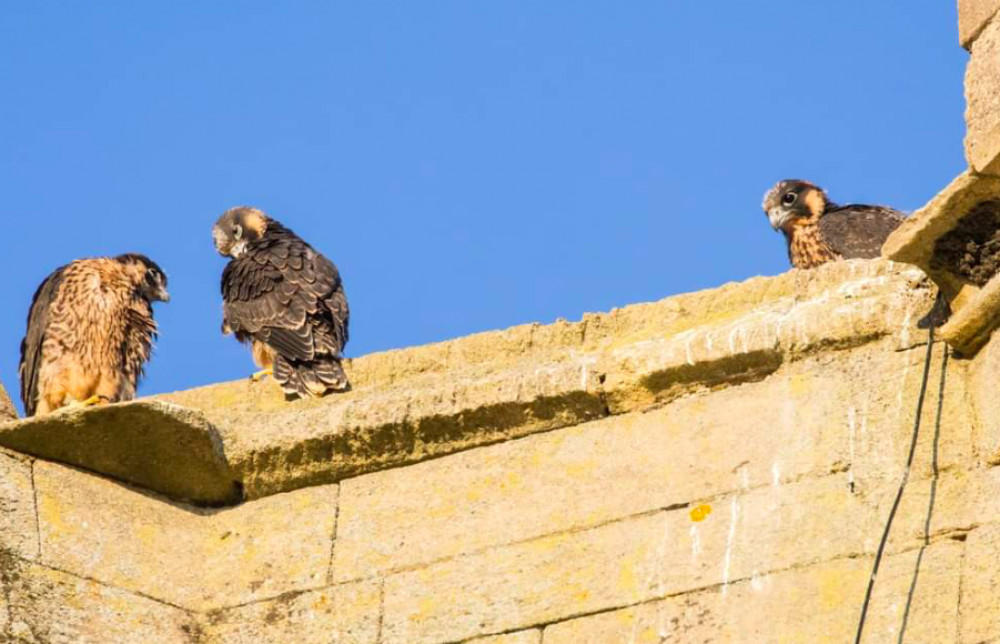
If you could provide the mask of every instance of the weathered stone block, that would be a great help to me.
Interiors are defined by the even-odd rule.
[[[855,350],[791,362],[765,381],[679,399],[657,410],[613,417],[585,425],[468,452],[406,468],[399,468],[343,482],[334,573],[339,581],[361,578],[389,569],[410,567],[485,548],[594,525],[627,516],[753,488],[778,486],[807,477],[843,470],[842,490],[872,491],[878,499],[882,489],[894,486],[902,474],[921,374],[923,348],[897,352],[883,342]],[[947,381],[938,450],[939,468],[971,463],[971,422],[959,376]],[[927,401],[914,478],[929,476],[938,400],[933,394]],[[936,391],[943,345],[938,345],[931,389]]]
[[[1000,0],[958,0],[958,17],[959,37],[961,45],[967,49],[971,47],[973,42],[986,25],[990,21],[1000,8]]]
[[[644,601],[673,590],[710,584],[719,579],[719,563],[725,548],[725,530],[710,525],[699,538],[692,540],[688,521],[678,513],[660,513],[579,533],[555,536],[442,562],[419,570],[392,575],[386,579],[383,642],[413,644],[457,641],[487,634],[503,632],[606,608]]]
[[[998,557],[1000,550],[1000,525],[993,524],[974,530],[968,537],[965,556],[962,563],[961,576],[962,586],[960,628],[961,642],[965,644],[973,644],[993,639],[1000,638],[1000,613],[997,609],[1000,604],[1000,577],[997,573]]]
[[[3,558],[0,562],[0,578],[9,610],[5,629],[0,632],[0,641],[21,644],[148,644],[195,644],[199,641],[199,629],[195,618],[185,611],[131,593],[77,577],[39,565]]]
[[[0,425],[0,445],[47,459],[71,464],[154,490],[175,499],[210,505],[231,504],[241,499],[240,488],[227,463],[218,433],[197,413],[160,402],[143,402],[107,406],[99,409],[66,411]]]
[[[367,581],[362,583],[340,585],[300,594],[283,596],[273,600],[246,605],[210,615],[206,621],[202,641],[206,644],[329,644],[376,644],[378,640],[381,594],[381,581]]]
[[[893,267],[885,262],[856,261],[836,262],[839,282],[806,278],[800,287],[801,297],[778,298],[733,318],[692,328],[680,333],[611,347],[600,356],[599,368],[606,376],[604,385],[611,412],[621,413],[668,401],[697,389],[757,380],[767,377],[793,356],[812,353],[830,347],[853,348],[890,335],[903,347],[909,346],[917,333],[916,322],[931,307],[930,287],[922,272],[908,268]]]
[[[871,562],[870,557],[861,560],[845,559],[749,580],[725,589],[692,593],[665,600],[567,621],[545,628],[544,644],[605,644],[609,642],[628,642],[638,644],[659,644],[663,642],[725,642],[755,644],[802,642],[837,644],[853,641]],[[906,621],[904,642],[937,643],[956,642],[958,621],[959,581],[954,569],[961,565],[962,544],[946,543],[929,548],[920,562],[912,603],[907,613],[907,600],[920,554],[916,551],[886,558],[876,587],[863,641],[870,644],[897,641]]]
[[[474,378],[453,377],[443,382],[439,379],[411,388],[403,386],[347,394],[335,400],[302,401],[270,413],[230,413],[216,418],[229,456],[250,499],[282,491],[322,483],[480,445],[583,422],[606,415],[599,379],[589,359],[575,359],[564,362],[540,364]],[[254,432],[244,431],[252,424]]]
[[[11,553],[25,559],[36,559],[38,555],[38,535],[32,479],[32,459],[6,451],[0,451],[0,551]]]
[[[773,485],[677,510],[639,517],[580,532],[566,533],[439,562],[417,570],[390,575],[386,583],[385,628],[387,642],[451,641],[545,623],[721,584],[726,586],[779,571],[836,559],[874,553],[885,518],[886,509],[896,491],[894,483],[862,497],[851,493],[845,473],[783,485]],[[923,519],[913,516],[913,526],[900,528],[904,536],[896,541],[912,548],[920,543],[914,526]]]
[[[1000,397],[997,393],[1000,382],[1000,342],[989,342],[969,366],[968,375],[969,400],[975,412],[974,441],[976,456],[980,461],[993,465],[1000,463]]]
[[[0,383],[0,422],[11,420],[15,420],[19,417],[16,409],[4,387]]]
[[[813,473],[826,473],[849,459],[846,429],[804,432],[800,428],[822,424],[843,412],[836,396],[816,396],[816,392],[851,386],[850,378],[820,378],[814,364],[805,361],[788,366],[790,373],[742,388],[678,400],[662,409],[607,419],[550,434],[535,436],[412,466],[350,479],[342,484],[334,573],[338,581],[364,577],[389,569],[406,567],[498,545],[565,531],[740,489],[745,485],[764,485]],[[748,443],[746,435],[761,437]]]
[[[926,346],[898,353],[891,358],[879,358],[876,348],[863,360],[862,353],[845,357],[844,363],[828,362],[825,369],[842,371],[856,383],[851,398],[841,398],[843,411],[846,415],[847,435],[839,435],[848,442],[851,481],[860,492],[887,484],[894,485],[902,476],[912,436],[926,353]],[[932,355],[926,396],[921,417],[920,435],[913,467],[913,478],[929,477],[932,473],[935,441],[937,445],[937,465],[939,469],[971,467],[975,463],[974,448],[976,415],[969,404],[964,362],[950,358],[942,381],[946,344],[936,343]]]
[[[965,80],[967,134],[965,139],[966,155],[971,168],[979,173],[1000,174],[1000,21],[993,20],[985,26],[971,47],[972,55],[967,68]]]
[[[37,462],[35,476],[37,489],[43,562],[63,570],[137,592],[189,609],[202,611],[251,602],[291,592],[326,586],[335,523],[337,486],[323,486],[275,496],[227,509],[207,510],[168,503],[113,482],[56,464]]]

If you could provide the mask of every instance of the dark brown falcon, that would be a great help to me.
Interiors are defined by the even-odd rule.
[[[88,405],[133,399],[158,330],[153,315],[152,302],[169,300],[166,276],[153,261],[137,253],[114,257],[78,260],[58,269],[45,279],[35,293],[28,317],[26,334],[22,342],[20,366],[21,396],[27,415],[44,414],[70,404]]]
[[[888,207],[853,204],[841,206],[830,201],[822,189],[806,180],[781,180],[764,195],[763,208],[773,228],[783,233],[787,242],[789,259],[795,268],[812,268],[828,262],[844,259],[879,257],[885,240],[905,218],[901,212]]]
[[[270,373],[288,395],[319,397],[330,391],[344,391],[350,386],[341,364],[342,351],[348,339],[349,308],[339,273],[333,263],[280,223],[256,209],[239,206],[224,213],[213,227],[214,244],[219,253],[232,258],[223,271],[221,287],[224,304],[223,333],[234,332],[238,341],[251,343],[253,359],[262,370],[255,377]]]

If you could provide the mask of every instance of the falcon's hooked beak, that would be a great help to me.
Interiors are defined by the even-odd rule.
[[[767,214],[770,224],[774,230],[779,231],[783,230],[784,226],[793,218],[793,213],[779,206],[775,206],[768,210]]]
[[[229,250],[228,255],[232,257],[237,259],[244,255],[247,249],[247,242],[244,240],[240,240],[232,245]]]
[[[166,303],[170,302],[171,297],[168,291],[164,288],[160,288],[156,294],[155,297],[156,300],[161,302]]]

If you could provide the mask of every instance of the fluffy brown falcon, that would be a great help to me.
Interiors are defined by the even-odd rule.
[[[330,391],[344,391],[350,386],[341,365],[342,351],[348,339],[349,308],[339,273],[333,263],[280,223],[256,209],[239,206],[224,213],[213,227],[214,244],[219,253],[232,258],[223,271],[221,287],[224,304],[223,333],[234,332],[238,341],[251,343],[253,359],[262,370],[254,378],[270,373],[288,395],[319,397]]]
[[[879,257],[884,241],[903,220],[903,214],[889,207],[854,204],[841,206],[831,202],[824,191],[810,182],[790,179],[780,181],[765,194],[763,207],[773,228],[783,233],[787,242],[789,259],[795,268],[812,268],[828,262],[843,259]]]
[[[20,368],[21,396],[27,415],[44,414],[69,404],[80,403],[85,405],[132,400],[150,355],[157,328],[153,315],[152,302],[169,300],[166,276],[153,261],[140,254],[126,254],[115,257],[78,260],[58,269],[45,279],[35,293],[28,317],[26,334],[22,342]]]

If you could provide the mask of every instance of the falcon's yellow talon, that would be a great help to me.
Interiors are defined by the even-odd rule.
[[[273,368],[269,368],[257,372],[251,375],[250,380],[253,382],[258,382],[264,378],[264,377],[273,375]]]
[[[98,405],[107,401],[103,396],[98,395],[94,395],[89,398],[83,401],[74,401],[70,406],[79,407],[90,407]]]

